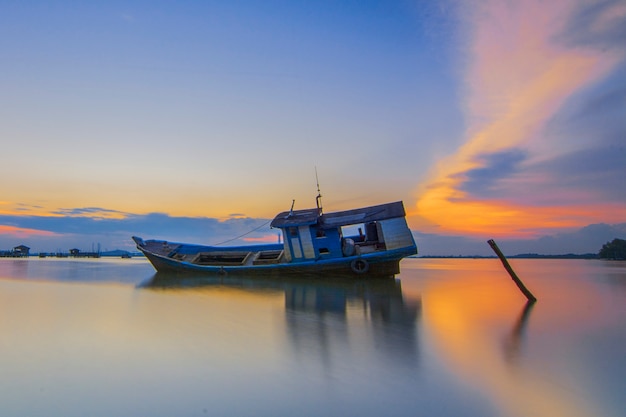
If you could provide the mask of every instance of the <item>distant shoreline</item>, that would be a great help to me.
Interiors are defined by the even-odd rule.
[[[80,252],[76,253],[64,252],[37,252],[25,254],[19,254],[9,251],[0,251],[0,258],[73,258],[111,258],[118,257],[127,258],[144,257],[143,253],[134,251],[133,252],[122,250],[112,250],[114,251],[91,252]]]
[[[68,258],[100,258],[123,257],[144,257],[143,253],[139,252],[133,252],[117,250],[115,251],[101,252],[94,256],[90,253],[82,253],[78,255],[71,255],[68,253],[31,253],[26,256],[12,256],[8,254],[1,254],[0,258]],[[597,254],[590,253],[586,254],[565,254],[553,255],[531,254],[519,254],[506,256],[510,259],[581,259],[590,260],[595,259],[618,260],[626,260],[626,259],[612,259],[600,258]],[[420,259],[497,259],[496,255],[414,255],[407,258]]]
[[[597,254],[590,253],[586,254],[568,254],[552,255],[530,254],[519,254],[507,256],[507,258],[514,259],[602,259]],[[496,255],[460,255],[456,256],[450,255],[443,256],[433,255],[416,255],[410,257],[414,258],[437,259],[497,259]]]

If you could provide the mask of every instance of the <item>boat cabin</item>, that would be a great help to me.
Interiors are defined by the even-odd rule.
[[[290,262],[298,262],[334,258],[348,257],[362,254],[407,247],[416,245],[405,219],[405,212],[402,201],[382,205],[325,214],[320,209],[294,210],[281,213],[275,217],[271,224],[271,228],[278,228],[282,230],[285,261]]]

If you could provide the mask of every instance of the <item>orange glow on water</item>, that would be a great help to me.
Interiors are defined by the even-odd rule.
[[[453,272],[449,264],[439,273],[439,279],[428,281],[423,290],[423,310],[424,320],[428,325],[427,331],[433,338],[437,352],[443,355],[452,370],[474,390],[495,398],[502,415],[515,416],[529,415],[550,417],[558,415],[581,416],[594,415],[582,400],[545,377],[544,373],[518,367],[519,362],[524,360],[524,334],[529,323],[540,333],[551,328],[569,329],[594,320],[601,320],[601,313],[574,311],[561,308],[557,289],[539,285],[534,280],[532,288],[541,300],[529,309],[524,309],[526,301],[495,260],[478,260],[462,263],[465,286],[458,280],[459,272]],[[582,304],[600,302],[597,294],[590,288],[571,287],[568,295]],[[549,310],[554,322],[533,321],[536,308],[542,310],[544,315]],[[437,268],[437,261],[421,263],[424,268]]]

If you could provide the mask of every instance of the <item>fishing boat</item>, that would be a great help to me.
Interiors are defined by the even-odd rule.
[[[417,253],[416,243],[407,224],[404,204],[400,201],[344,211],[324,213],[318,198],[317,208],[300,210],[291,209],[277,215],[271,222],[270,227],[282,231],[282,243],[224,247],[172,242],[163,240],[145,240],[136,236],[132,237],[138,248],[152,264],[157,271],[249,276],[314,275],[383,276],[392,276],[399,273],[399,264],[402,259]]]

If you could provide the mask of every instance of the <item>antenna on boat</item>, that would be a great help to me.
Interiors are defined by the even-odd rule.
[[[292,203],[289,214],[287,215],[289,216],[293,215],[293,211],[295,203],[295,198],[294,200],[293,198]]]
[[[323,211],[321,199],[322,195],[321,195],[318,177],[317,169],[315,166],[315,175],[316,179],[317,189],[316,203],[318,211],[320,215],[324,212]]]

